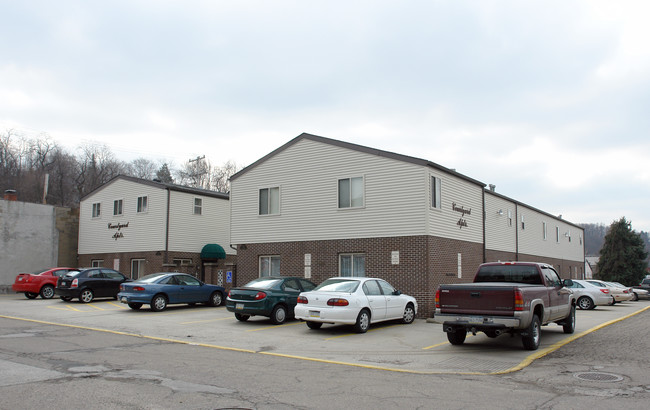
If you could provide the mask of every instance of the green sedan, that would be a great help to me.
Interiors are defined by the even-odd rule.
[[[241,287],[231,289],[226,300],[227,311],[234,312],[237,320],[246,321],[252,316],[268,316],[273,324],[282,324],[289,318],[293,318],[298,295],[304,291],[309,291],[315,288],[316,284],[303,278],[271,276],[258,278]]]

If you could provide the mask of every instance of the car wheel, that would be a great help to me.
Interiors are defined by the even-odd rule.
[[[307,321],[306,323],[309,328],[312,329],[319,329],[321,328],[322,324],[321,322]]]
[[[563,324],[563,330],[565,334],[570,334],[574,333],[575,329],[575,325],[576,319],[575,317],[576,313],[576,307],[572,306],[570,310],[570,313],[565,320]]]
[[[54,287],[51,285],[45,285],[40,291],[40,295],[42,299],[50,299],[54,296],[55,290],[54,292]]]
[[[208,302],[208,305],[215,307],[220,306],[223,302],[223,296],[220,291],[216,291],[212,293]]]
[[[453,332],[447,332],[447,337],[449,342],[453,345],[462,345],[464,342],[466,338],[467,333],[465,329],[463,328],[458,328]]]
[[[72,300],[72,297],[66,296],[60,296],[60,299],[63,301],[68,302]]]
[[[35,299],[38,295],[37,293],[27,292],[25,292],[24,295],[29,299]]]
[[[143,305],[143,303],[131,302],[132,303],[128,303],[128,305],[131,309],[135,310],[139,310]]]
[[[164,295],[160,294],[153,296],[150,306],[151,310],[157,312],[162,311],[166,308],[167,304],[167,299]]]
[[[526,335],[522,336],[522,344],[526,350],[537,350],[540,344],[541,334],[541,328],[540,321],[539,317],[535,314],[532,319],[530,324],[526,331]]]
[[[593,309],[594,305],[594,303],[591,298],[590,298],[586,296],[583,296],[579,298],[577,302],[577,306],[582,310],[589,310]]]
[[[271,314],[271,322],[274,324],[281,324],[285,322],[287,318],[287,308],[283,305],[276,305],[273,310]]]
[[[412,324],[415,318],[415,312],[413,304],[409,303],[408,303],[405,308],[402,319],[402,323],[405,324]]]
[[[357,318],[354,328],[357,333],[363,333],[367,332],[368,329],[370,324],[370,314],[368,310],[366,309],[362,309]]]
[[[238,321],[242,321],[243,322],[247,321],[250,317],[249,315],[244,315],[239,313],[235,313],[235,317]]]
[[[90,289],[84,289],[81,293],[79,297],[79,301],[83,303],[87,303],[91,302],[94,298],[94,294],[92,290]]]

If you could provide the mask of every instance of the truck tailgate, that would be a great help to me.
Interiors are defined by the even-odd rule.
[[[473,284],[443,285],[440,289],[440,305],[441,313],[452,314],[478,314],[483,315],[510,316],[514,315],[515,294],[514,290],[515,286],[504,284]]]

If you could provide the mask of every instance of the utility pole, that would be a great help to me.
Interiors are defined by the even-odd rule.
[[[205,155],[201,156],[198,156],[194,159],[187,160],[190,165],[195,161],[197,165],[191,166],[193,172],[188,176],[194,180],[194,185],[197,187],[201,187],[201,183],[203,176],[208,172],[200,166],[200,161],[205,160]]]

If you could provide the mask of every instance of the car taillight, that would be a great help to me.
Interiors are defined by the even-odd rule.
[[[144,291],[145,289],[144,287],[138,286],[134,286],[133,289],[135,291]]]
[[[437,289],[435,295],[435,306],[436,308],[440,308],[441,307],[440,302],[440,289]]]
[[[228,298],[231,298],[231,291],[229,291],[227,295]]]
[[[308,303],[308,299],[304,296],[299,296],[297,299],[297,303],[302,304],[306,304]]]
[[[327,301],[327,305],[330,306],[348,306],[349,304],[348,300],[340,298],[332,298]]]
[[[524,304],[522,291],[519,289],[515,289],[514,294],[514,310],[517,311],[523,311],[524,309]]]
[[[609,289],[600,288],[600,291],[605,294],[609,294]]]
[[[624,292],[622,293],[626,293],[626,294],[630,292],[626,289],[622,291]]]
[[[78,279],[75,278],[72,282],[71,285],[72,288],[74,288],[78,287]]]
[[[255,296],[254,300],[259,300],[263,299],[267,296],[265,292],[258,292]]]

